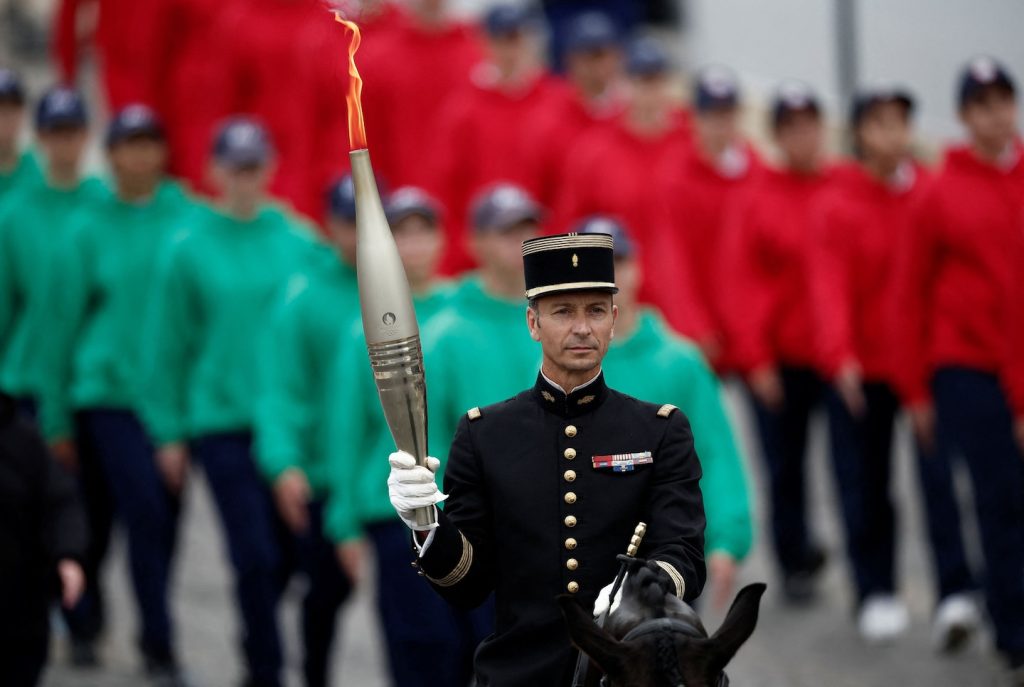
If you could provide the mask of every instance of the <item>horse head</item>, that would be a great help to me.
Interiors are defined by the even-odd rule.
[[[569,596],[560,597],[559,601],[573,643],[604,675],[601,685],[608,687],[723,687],[729,683],[723,670],[744,642],[751,636],[756,625],[760,600],[767,586],[760,583],[744,587],[738,594],[719,629],[710,637],[696,612],[687,604],[666,590],[654,568],[637,560],[624,583],[621,602],[602,628],[597,624],[590,613]]]

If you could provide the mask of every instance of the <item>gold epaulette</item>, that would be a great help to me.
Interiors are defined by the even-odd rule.
[[[663,404],[657,412],[658,417],[667,418],[678,408],[671,404]]]
[[[482,413],[479,407],[474,407],[467,412],[467,416],[470,421],[474,421],[479,419],[482,417]]]

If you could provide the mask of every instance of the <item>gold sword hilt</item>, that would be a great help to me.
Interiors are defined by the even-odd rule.
[[[626,554],[631,558],[635,558],[647,530],[647,525],[643,522],[639,522],[630,541]]]

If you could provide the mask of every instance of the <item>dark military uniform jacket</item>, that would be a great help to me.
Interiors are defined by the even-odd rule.
[[[567,396],[540,375],[535,387],[504,402],[471,411],[461,421],[452,444],[443,487],[449,496],[432,539],[419,559],[419,566],[438,592],[456,607],[476,607],[494,591],[496,604],[496,628],[476,652],[475,667],[479,687],[551,687],[570,684],[576,657],[555,599],[560,594],[574,594],[585,607],[591,608],[601,588],[612,582],[618,570],[617,554],[624,552],[639,521],[649,526],[638,556],[658,561],[675,583],[678,595],[688,600],[698,596],[705,582],[704,549],[705,518],[699,483],[701,471],[687,418],[673,407],[649,404],[607,388],[603,375]]]

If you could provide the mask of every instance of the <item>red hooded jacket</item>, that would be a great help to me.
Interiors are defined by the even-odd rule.
[[[948,151],[940,172],[929,186],[914,213],[911,229],[899,248],[895,293],[901,327],[897,384],[906,404],[918,404],[929,400],[928,381],[934,369],[944,366],[959,366],[999,374],[1008,353],[1007,319],[1009,315],[1009,297],[1013,279],[1013,247],[1019,238],[1021,213],[1024,200],[1024,146],[1017,142],[1015,163],[1005,171],[978,159],[970,149],[958,146]]]
[[[233,4],[231,10],[223,14],[213,37],[224,52],[215,67],[216,82],[209,96],[221,118],[240,113],[254,114],[268,126],[276,152],[277,168],[270,191],[313,219],[321,219],[325,212],[324,192],[331,180],[349,168],[346,92],[348,84],[348,33],[318,0],[248,0]]]
[[[688,153],[691,134],[688,111],[679,110],[674,113],[672,128],[658,137],[641,137],[628,128],[623,117],[583,135],[569,153],[552,226],[552,231],[570,231],[579,222],[593,215],[609,215],[623,222],[637,246],[642,275],[639,297],[642,302],[657,306],[673,326],[686,330],[706,331],[708,327],[703,312],[692,306],[696,301],[692,281],[673,232],[655,230],[656,220],[655,201],[656,171],[673,160],[682,160]]]
[[[692,309],[702,314],[695,319],[670,323],[680,332],[697,341],[713,341],[720,347],[720,354],[712,362],[720,373],[731,369],[720,295],[725,276],[720,272],[722,243],[727,208],[731,207],[737,194],[752,182],[764,166],[752,146],[745,146],[746,167],[737,169],[734,174],[726,174],[694,145],[683,160],[669,159],[658,172],[656,211],[658,215],[656,227],[676,235],[680,261],[685,263],[692,278],[695,300]],[[697,328],[706,325],[703,331]]]
[[[512,93],[489,84],[484,65],[474,76],[474,83],[452,98],[441,114],[439,122],[439,146],[437,174],[438,193],[447,208],[448,245],[440,270],[447,274],[456,274],[474,266],[474,261],[469,252],[466,237],[470,205],[476,195],[489,185],[498,182],[512,182],[527,188],[532,187],[525,143],[526,134],[521,124],[540,110],[562,109],[570,96],[567,86],[559,79],[546,73],[540,75],[521,91]]]
[[[1009,314],[1010,343],[1006,376],[1011,404],[1018,421],[1024,421],[1024,348],[1024,213],[1022,213],[1014,254]]]
[[[894,332],[900,323],[893,320],[892,293],[895,246],[910,230],[912,205],[920,198],[929,178],[923,167],[908,164],[902,171],[899,186],[886,184],[873,177],[859,164],[851,163],[838,169],[832,185],[822,194],[813,210],[813,234],[811,270],[817,340],[821,369],[826,378],[833,379],[845,363],[857,363],[866,380],[892,383],[895,375]]]
[[[722,258],[722,302],[733,359],[739,370],[745,374],[765,365],[816,367],[819,360],[815,343],[813,310],[810,293],[809,262],[811,258],[811,209],[820,193],[826,189],[832,175],[831,170],[813,175],[801,175],[787,170],[767,169],[736,199],[727,219]]]

